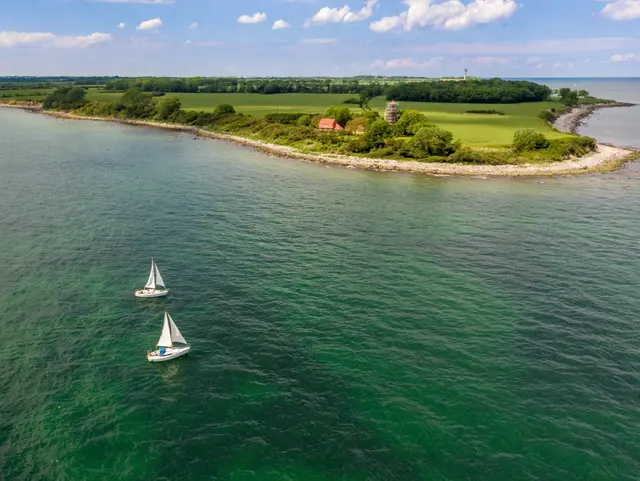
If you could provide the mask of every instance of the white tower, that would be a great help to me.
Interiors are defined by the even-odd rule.
[[[464,69],[464,80],[466,81],[467,79],[468,69]]]

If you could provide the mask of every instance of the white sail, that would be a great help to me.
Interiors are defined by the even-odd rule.
[[[162,278],[158,269],[157,264],[156,265],[154,261],[155,283],[158,286],[166,287],[164,282]]]
[[[165,312],[164,322],[163,327],[162,333],[159,340],[157,344],[158,347],[173,347],[171,336],[171,331],[170,329],[168,313]]]
[[[187,344],[186,340],[184,338],[181,334],[175,323],[169,314],[168,316],[171,329],[171,338],[172,342]]]
[[[145,288],[150,289],[155,289],[156,287],[156,272],[157,268],[153,259],[152,258],[151,271],[148,280],[145,286]]]

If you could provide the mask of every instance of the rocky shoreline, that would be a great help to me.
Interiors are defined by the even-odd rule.
[[[633,107],[637,104],[618,102],[610,102],[608,103],[600,103],[585,105],[581,105],[570,108],[558,118],[554,124],[555,128],[562,132],[574,134],[578,134],[579,129],[584,125],[584,121],[589,117],[597,110],[605,108],[626,107]]]
[[[214,132],[190,126],[138,120],[82,116],[65,112],[43,111],[38,105],[19,103],[0,103],[0,107],[19,108],[63,119],[74,120],[85,120],[115,122],[122,124],[165,129],[189,133],[200,137],[218,139],[252,148],[274,156],[297,159],[318,163],[367,170],[415,173],[440,176],[505,177],[544,176],[578,174],[614,170],[637,153],[632,150],[624,149],[613,146],[598,144],[598,151],[584,157],[565,161],[540,164],[498,165],[481,165],[438,163],[427,163],[412,161],[367,158],[341,155],[307,153],[293,148],[228,134]]]

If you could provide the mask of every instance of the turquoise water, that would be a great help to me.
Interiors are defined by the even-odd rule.
[[[634,163],[617,173],[539,180],[477,180],[363,172],[268,157],[233,145],[168,132],[101,123],[63,121],[17,111],[0,110],[0,387],[0,478],[10,480],[520,480],[633,480],[640,474],[640,260],[638,253],[640,206],[640,166]],[[168,364],[148,364],[144,355],[159,338],[165,308],[193,347],[191,355]],[[145,283],[152,254],[172,292],[167,299],[137,300],[131,292]]]

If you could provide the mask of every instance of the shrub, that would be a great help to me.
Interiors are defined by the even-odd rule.
[[[330,107],[325,111],[324,116],[326,118],[333,118],[344,128],[347,124],[353,117],[351,111],[346,107]]]
[[[228,115],[235,114],[236,112],[233,106],[229,104],[222,104],[217,106],[214,112],[217,115]]]
[[[470,114],[478,114],[497,115],[505,115],[505,113],[504,112],[492,109],[487,110],[479,109],[474,109],[470,110],[466,110],[465,113]]]
[[[344,148],[345,151],[349,153],[366,153],[370,151],[370,147],[367,141],[363,137],[359,137],[359,138],[351,140],[347,144]]]
[[[301,113],[283,113],[277,112],[279,113],[271,113],[267,114],[264,118],[269,122],[274,123],[286,124],[290,125],[292,124],[296,124],[298,120],[307,114]]]
[[[368,127],[364,135],[366,141],[370,148],[376,148],[380,147],[384,145],[386,139],[392,136],[391,128],[387,122],[383,120],[376,120]]]
[[[455,152],[457,146],[453,141],[453,133],[433,126],[427,126],[420,129],[412,139],[408,142],[407,146],[412,157],[419,158],[430,156],[446,156]]]
[[[515,132],[513,140],[513,149],[518,152],[542,150],[549,146],[549,142],[543,134],[535,131],[534,129],[522,129]]]
[[[572,136],[550,141],[548,147],[539,154],[549,160],[563,160],[573,156],[580,157],[596,150],[597,148],[597,143],[595,139],[590,137]]]
[[[499,152],[487,150],[477,150],[467,147],[462,147],[447,157],[446,162],[455,163],[481,164],[490,165],[497,165],[509,163],[509,156],[508,152]]]
[[[309,126],[311,123],[311,116],[309,115],[302,115],[302,116],[298,118],[297,122],[296,122],[298,126]]]
[[[427,117],[418,111],[416,110],[407,110],[402,112],[397,122],[393,126],[393,135],[399,137],[409,135],[415,135],[417,131],[423,127],[428,125]]]
[[[361,104],[361,100],[359,98],[355,98],[355,97],[353,98],[349,98],[343,101],[342,103],[345,104],[350,104],[359,105]]]

